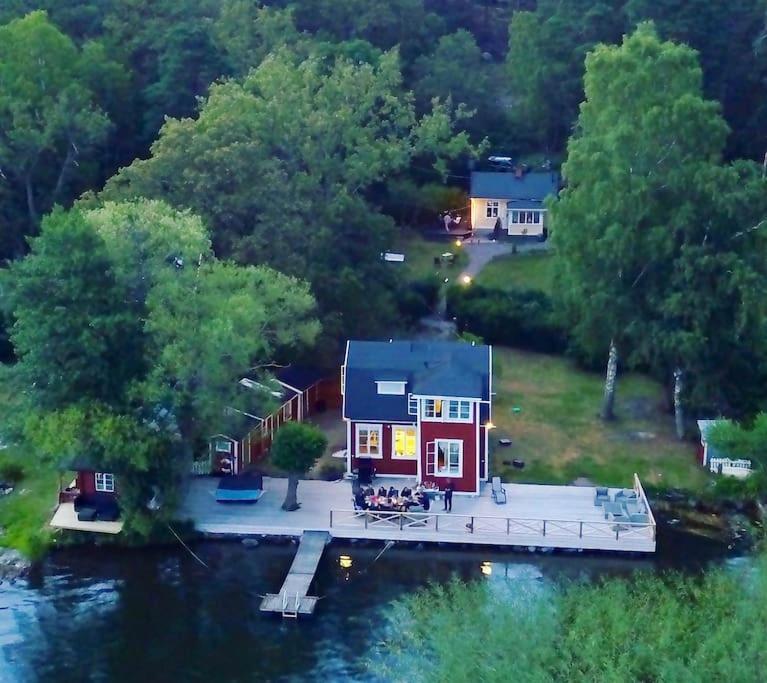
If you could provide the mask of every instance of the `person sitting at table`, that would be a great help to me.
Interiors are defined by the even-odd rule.
[[[397,490],[392,486],[391,485],[388,491],[388,497],[391,498],[396,498],[398,494]]]
[[[416,494],[416,500],[418,504],[422,506],[424,511],[428,511],[430,507],[430,503],[429,496],[425,492],[421,492]]]
[[[412,494],[412,493],[411,489],[407,486],[406,486],[402,489],[401,494],[401,496],[405,498],[409,498]]]
[[[365,491],[365,495],[368,496],[373,496],[375,495],[375,491],[372,486],[368,486]]]
[[[421,482],[419,482],[416,486],[416,494],[420,494],[423,493],[424,489],[424,488]]]
[[[387,495],[387,491],[383,485],[379,488],[377,496],[382,497],[384,497],[384,499]]]

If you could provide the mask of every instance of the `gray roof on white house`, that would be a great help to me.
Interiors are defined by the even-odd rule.
[[[512,172],[471,172],[470,198],[479,198],[505,200],[509,201],[509,208],[518,208],[522,209],[539,208],[547,196],[556,194],[559,184],[559,176],[554,172],[529,172],[518,176]]]
[[[344,404],[344,417],[357,420],[413,421],[414,417],[408,414],[408,394],[490,400],[490,346],[456,342],[422,342],[400,341],[386,342],[364,341],[349,341],[346,362]],[[376,381],[402,381],[406,383],[404,395],[380,395],[377,390]]]

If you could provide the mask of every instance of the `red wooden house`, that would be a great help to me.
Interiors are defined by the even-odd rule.
[[[351,474],[364,462],[373,466],[378,475],[407,477],[418,481],[435,483],[441,488],[451,481],[457,493],[479,494],[482,482],[489,479],[488,436],[491,412],[492,350],[489,346],[455,342],[382,342],[348,341],[342,373],[343,417],[347,426],[347,472]]]
[[[240,474],[251,464],[255,462],[268,451],[276,431],[283,423],[290,421],[301,421],[315,413],[340,407],[340,397],[338,376],[328,377],[327,372],[301,366],[290,365],[275,372],[276,389],[270,389],[256,378],[245,377],[240,380],[242,390],[251,393],[252,404],[256,406],[263,403],[265,391],[278,403],[276,408],[264,414],[256,408],[252,410],[226,409],[228,423],[221,433],[212,436],[209,441],[210,469],[218,474]]]

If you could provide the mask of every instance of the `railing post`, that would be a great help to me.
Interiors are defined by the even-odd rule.
[[[333,526],[333,511],[331,508],[329,515],[330,513],[330,528],[334,527]]]
[[[399,525],[400,531],[403,530],[403,516],[404,515],[400,514],[399,521]]]
[[[366,511],[364,519],[364,527],[366,531],[368,527],[368,515]]]
[[[470,533],[474,534],[474,516],[471,516],[470,529]]]
[[[583,523],[581,520],[579,527],[579,538],[582,538],[583,536]]]
[[[543,520],[543,523],[542,534],[545,538],[546,534],[546,520]]]
[[[619,540],[620,526],[620,525],[618,522],[615,527],[616,535],[616,541]]]
[[[435,532],[438,532],[438,525],[439,515],[437,514],[435,514]]]
[[[510,518],[507,517],[506,520],[506,530],[507,536],[510,535]]]

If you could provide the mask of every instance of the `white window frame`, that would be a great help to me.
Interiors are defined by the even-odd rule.
[[[376,381],[377,391],[378,395],[405,395],[405,391],[406,381]]]
[[[413,415],[418,415],[419,405],[419,399],[412,396],[412,394],[408,394],[408,414]]]
[[[392,425],[392,459],[399,460],[416,460],[418,457],[418,433],[415,425]],[[404,455],[396,453],[396,432],[401,430],[402,431],[412,431],[413,435],[414,450],[412,454],[406,454]]]
[[[95,490],[98,492],[114,493],[115,489],[114,480],[114,476],[112,473],[102,472],[96,472],[94,477],[95,483]]]
[[[421,419],[425,421],[438,422],[465,423],[472,423],[474,414],[473,401],[469,399],[443,398],[430,397],[422,400],[422,412]],[[436,402],[441,400],[441,409],[439,414],[436,413]],[[455,413],[456,417],[451,417],[451,407],[456,409]],[[468,411],[468,415],[464,417],[461,415],[466,415],[466,408]]]
[[[499,201],[493,200],[488,200],[486,204],[486,218],[491,218],[498,217],[499,213]]]
[[[216,453],[221,453],[232,454],[232,441],[225,439],[216,439],[214,449]],[[226,445],[226,448],[222,447]]]
[[[359,423],[355,425],[355,457],[362,458],[379,459],[383,459],[383,428],[382,424],[368,423]],[[367,431],[369,436],[370,431],[378,431],[379,437],[378,454],[361,453],[360,448],[360,435],[361,431]]]
[[[435,439],[435,451],[434,476],[450,478],[461,478],[463,475],[463,441],[456,439]],[[457,472],[454,473],[450,472],[450,447],[454,445],[458,445],[458,461]],[[438,455],[441,446],[446,450],[446,460],[448,467],[448,471],[442,471],[438,469]]]
[[[509,213],[509,222],[512,224],[519,224],[519,217],[520,211],[518,210],[511,210]]]

